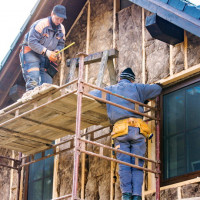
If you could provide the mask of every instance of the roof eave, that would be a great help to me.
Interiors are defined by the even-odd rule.
[[[162,18],[176,25],[193,34],[199,37],[200,37],[200,20],[197,19],[183,12],[176,9],[169,5],[164,3],[159,0],[128,0],[131,2],[153,13],[155,13]]]

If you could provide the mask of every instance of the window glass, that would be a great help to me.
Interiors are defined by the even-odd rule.
[[[192,172],[200,170],[200,154],[197,152],[200,152],[200,147],[199,143],[200,139],[200,82],[199,82],[183,88],[164,95],[163,98],[163,162],[163,174],[164,180],[174,177],[183,175]]]
[[[50,157],[50,158],[45,159],[35,163],[31,164],[29,168],[29,175],[28,194],[28,200],[50,200],[52,197],[53,177],[54,157]],[[46,151],[45,152],[45,156],[49,155],[53,153],[53,150],[51,149]],[[42,153],[39,153],[34,156],[34,159],[38,159],[42,157]]]

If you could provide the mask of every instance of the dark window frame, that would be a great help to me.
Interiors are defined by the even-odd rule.
[[[28,200],[28,195],[29,179],[30,169],[30,165],[33,165],[31,164],[27,166],[25,166],[24,173],[24,199],[27,200]],[[53,167],[52,182],[54,178],[54,160],[55,159],[53,155],[53,157],[54,159],[53,160]],[[30,162],[31,161],[31,157],[28,157],[26,160],[26,162]],[[45,181],[44,180],[44,179],[49,177],[51,176],[45,177],[43,176],[43,178],[39,178],[44,181],[41,182]],[[39,179],[36,180],[32,181],[32,183],[38,181]],[[53,191],[53,182],[52,184],[52,193]],[[47,158],[42,160],[45,162],[46,159],[49,159]],[[43,167],[43,173],[44,175],[44,165]],[[45,155],[45,151],[48,151],[49,149],[45,150],[44,153]],[[42,151],[42,155],[43,157],[43,153]],[[52,151],[51,155],[53,153]],[[40,151],[39,153],[41,153]],[[36,155],[35,153],[34,155]]]
[[[197,76],[192,77],[177,83],[178,84],[173,85],[163,89],[160,100],[160,117],[161,115],[160,128],[161,133],[160,140],[161,148],[160,148],[162,151],[163,145],[163,108],[163,96],[167,94],[178,90],[182,88],[186,87],[195,83],[200,82],[200,75],[195,75]],[[178,176],[164,180],[163,174],[163,153],[161,152],[161,186],[164,186],[180,182],[192,179],[200,176],[200,170],[179,176]]]

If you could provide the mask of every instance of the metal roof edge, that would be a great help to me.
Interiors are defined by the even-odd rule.
[[[159,0],[128,0],[135,4],[153,13],[155,13],[162,18],[178,26],[199,37],[200,37],[200,20],[197,19],[183,12],[178,10],[167,4]]]

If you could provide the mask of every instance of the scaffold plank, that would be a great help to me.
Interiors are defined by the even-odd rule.
[[[64,89],[60,89],[56,87],[51,89],[46,92],[35,94],[25,101],[18,102],[0,111],[0,147],[14,150],[19,151],[26,154],[33,154],[38,151],[46,149],[54,140],[65,136],[70,134],[71,136],[75,131],[77,94]],[[106,105],[98,102],[90,97],[83,96],[82,107],[82,116],[81,129],[83,129],[93,125],[109,125],[106,110]]]

